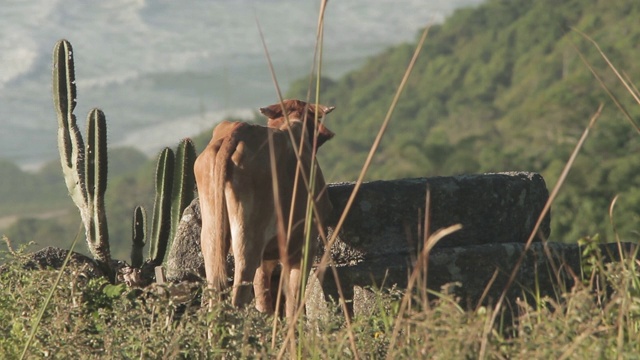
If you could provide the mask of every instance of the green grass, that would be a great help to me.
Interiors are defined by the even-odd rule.
[[[640,263],[631,259],[623,262],[590,267],[591,272],[585,271],[584,282],[555,299],[547,298],[538,299],[536,308],[523,302],[499,315],[495,325],[488,327],[492,317],[492,307],[481,306],[474,310],[462,310],[454,299],[445,292],[426,306],[420,290],[414,291],[412,304],[397,318],[403,293],[397,290],[376,291],[376,305],[371,314],[354,318],[351,325],[359,358],[478,358],[483,348],[485,358],[634,358],[640,354]],[[195,294],[190,302],[159,294],[152,288],[143,291],[110,284],[100,279],[87,279],[79,268],[69,268],[64,271],[27,352],[27,358],[222,358],[274,358],[280,352],[288,327],[285,321],[276,321],[250,308],[243,310],[234,309],[229,302],[220,303],[209,312],[200,306]],[[24,271],[15,260],[0,276],[0,357],[10,359],[19,358],[30,334],[34,321],[55,281],[58,272],[52,270]],[[296,337],[302,358],[355,358],[342,315],[334,315],[313,324],[308,323]],[[399,325],[398,336],[390,343],[396,321]],[[275,347],[270,346],[275,325]],[[334,304],[335,314],[341,313]]]

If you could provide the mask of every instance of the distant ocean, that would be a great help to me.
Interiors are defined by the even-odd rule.
[[[99,107],[106,113],[110,146],[131,145],[151,155],[164,146],[174,146],[181,138],[197,134],[228,116],[250,117],[255,108],[273,103],[277,99],[264,55],[255,19],[260,22],[283,91],[294,80],[308,75],[311,68],[319,1],[301,0],[206,0],[184,2],[165,0],[120,0],[98,1],[74,0],[3,0],[0,9],[0,158],[8,159],[27,169],[33,169],[45,162],[57,158],[56,131],[57,125],[51,99],[51,51],[57,39],[68,38],[74,48],[78,94],[78,105],[75,112],[84,132],[84,120],[90,108]],[[396,43],[415,40],[419,29],[430,23],[440,22],[456,8],[478,4],[483,0],[330,0],[325,20],[323,75],[336,77],[363,64],[367,58]]]

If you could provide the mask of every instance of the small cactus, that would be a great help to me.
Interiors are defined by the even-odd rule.
[[[170,148],[165,148],[161,153],[159,157],[156,169],[155,199],[154,204],[153,215],[150,239],[149,258],[153,264],[157,266],[161,264],[166,252],[171,226],[170,216],[171,214],[171,194],[173,185],[174,153]]]
[[[144,209],[138,206],[134,212],[132,253],[131,261],[134,268],[144,268],[142,272],[146,274],[150,274],[147,268],[161,265],[175,233],[183,211],[193,199],[195,184],[193,169],[196,156],[195,148],[192,141],[188,138],[182,140],[178,147],[176,157],[170,148],[163,149],[158,157],[155,178],[155,197],[151,230],[149,241],[149,254],[146,262],[142,262],[142,249],[146,243],[146,234],[142,233],[144,229]]]
[[[132,237],[131,262],[131,266],[135,268],[140,268],[143,264],[143,256],[142,254],[146,239],[146,213],[143,207],[137,206],[134,210],[132,225]]]
[[[73,112],[75,108],[77,95],[75,83],[73,52],[71,44],[66,40],[61,40],[56,43],[53,53],[53,99],[58,121],[58,144],[64,177],[69,193],[79,210],[85,229],[86,238],[89,249],[96,261],[109,277],[113,280],[113,271],[110,264],[111,260],[108,238],[108,233],[104,203],[104,194],[106,190],[107,165],[106,138],[106,120],[103,112],[94,108],[90,113],[87,120],[87,141],[86,148],[84,143]]]

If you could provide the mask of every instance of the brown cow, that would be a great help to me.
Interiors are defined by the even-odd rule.
[[[297,100],[286,100],[281,104],[276,104],[260,109],[261,113],[269,118],[269,127],[254,125],[242,122],[222,122],[214,128],[212,139],[206,148],[196,159],[194,170],[199,193],[202,216],[201,243],[208,286],[220,292],[227,286],[226,257],[231,247],[234,256],[235,268],[232,303],[240,308],[252,300],[251,281],[256,295],[256,309],[271,313],[274,308],[270,290],[271,273],[279,261],[284,263],[283,269],[288,271],[289,285],[286,303],[286,314],[288,318],[296,312],[301,276],[308,276],[308,270],[303,275],[301,268],[305,238],[305,218],[307,206],[308,192],[302,180],[294,187],[298,163],[296,151],[300,152],[301,167],[308,179],[315,149],[335,135],[319,121],[334,108],[323,106],[316,106]],[[307,254],[308,265],[315,255],[315,241],[317,234],[317,219],[323,222],[329,214],[332,208],[325,190],[326,185],[321,171],[317,166],[313,190],[318,214],[310,228],[310,248]],[[286,248],[280,248],[278,240],[278,217],[276,205],[280,205],[284,227],[291,219],[292,229]],[[289,130],[298,144],[292,145]],[[273,170],[271,158],[275,159]]]

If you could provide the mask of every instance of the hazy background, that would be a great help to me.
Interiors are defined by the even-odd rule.
[[[76,113],[83,129],[87,112],[94,107],[103,108],[108,118],[110,146],[132,145],[153,156],[162,146],[175,144],[182,137],[194,135],[227,116],[250,116],[254,108],[275,102],[276,98],[257,29],[256,19],[260,22],[282,87],[286,88],[291,81],[307,75],[311,68],[319,1],[281,0],[256,1],[248,0],[188,1],[190,2],[127,0],[106,1],[54,0],[1,0],[0,12],[0,157],[14,161],[24,169],[32,169],[43,163],[57,158],[55,116],[51,99],[51,50],[57,39],[66,38],[74,45],[78,91],[78,103]],[[418,29],[431,22],[440,22],[457,7],[478,4],[481,0],[404,1],[386,0],[333,0],[327,8],[323,70],[325,75],[338,76],[363,64],[366,58],[397,42],[414,40]]]

